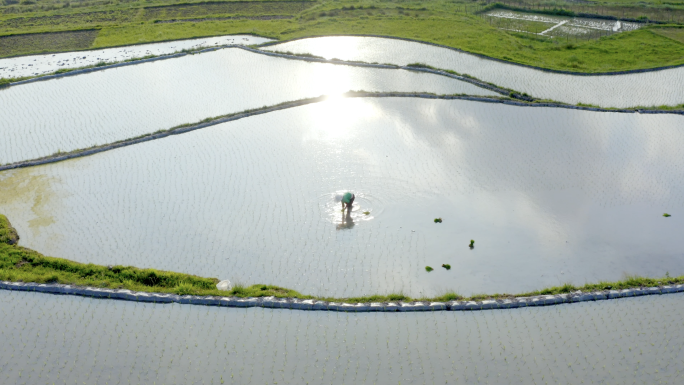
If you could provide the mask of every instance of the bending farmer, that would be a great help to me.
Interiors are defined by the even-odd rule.
[[[345,204],[348,211],[349,214],[351,212],[353,201],[354,203],[355,195],[349,192],[346,192],[343,196],[341,201],[342,205],[342,211],[346,210],[345,209]]]

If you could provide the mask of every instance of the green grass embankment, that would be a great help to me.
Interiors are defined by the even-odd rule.
[[[185,295],[255,297],[271,296],[353,303],[384,302],[401,300],[442,301],[461,299],[480,300],[490,298],[507,298],[515,295],[508,294],[482,294],[466,297],[450,292],[431,298],[411,298],[402,294],[376,295],[346,298],[320,297],[304,295],[296,291],[276,286],[259,284],[249,286],[235,285],[230,292],[216,290],[215,285],[220,281],[215,278],[204,278],[193,275],[127,266],[106,266],[79,263],[59,258],[47,257],[37,252],[17,245],[18,235],[4,215],[0,214],[0,280],[18,282],[55,283],[114,289],[125,289],[143,292],[170,293]],[[651,287],[663,285],[684,283],[684,276],[676,277],[667,276],[659,279],[639,277],[628,277],[624,280],[615,282],[602,282],[577,286],[568,284],[532,292],[519,294],[515,296],[550,295],[568,293],[579,290],[586,292],[611,289],[622,289],[640,287]]]
[[[555,70],[594,73],[652,68],[684,64],[684,44],[655,33],[649,28],[617,34],[599,39],[579,42],[554,40],[527,34],[503,31],[490,26],[477,16],[465,15],[457,18],[440,18],[436,17],[423,19],[370,17],[366,19],[344,18],[329,18],[305,23],[289,20],[259,21],[244,20],[232,23],[216,22],[177,24],[149,24],[141,26],[126,26],[103,29],[94,43],[94,48],[100,48],[153,41],[173,40],[189,37],[246,33],[283,40],[310,36],[329,35],[349,35],[360,34],[393,36],[443,45],[486,56],[511,62]]]
[[[660,31],[655,25],[598,39],[576,41],[503,30],[489,24],[489,20],[472,13],[483,5],[461,0],[452,1],[408,2],[369,0],[346,0],[334,1],[321,0],[312,2],[202,3],[152,8],[149,3],[136,2],[113,5],[105,11],[105,7],[70,8],[25,14],[0,14],[0,34],[11,35],[45,32],[41,35],[0,37],[0,56],[83,49],[87,42],[90,49],[228,34],[252,34],[281,40],[318,35],[347,34],[385,35],[435,43],[507,61],[557,70],[594,73],[652,68],[684,64],[684,46],[674,25],[661,27],[670,29]],[[287,15],[290,19],[255,20],[256,15]],[[96,37],[89,44],[93,32],[65,33],[64,31],[98,29]],[[159,21],[176,21],[192,17],[191,21],[164,23]],[[239,17],[231,20],[215,20],[219,17]]]

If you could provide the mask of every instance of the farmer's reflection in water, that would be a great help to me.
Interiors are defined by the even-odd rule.
[[[340,198],[342,210],[341,209],[342,217],[341,222],[337,226],[337,230],[350,229],[354,227],[354,222],[351,216],[352,209],[355,198],[355,194],[349,192],[345,192]]]
[[[341,222],[337,224],[336,228],[337,230],[341,230],[352,229],[355,225],[354,221],[351,215],[351,210],[347,211],[348,210],[344,210],[341,214]]]

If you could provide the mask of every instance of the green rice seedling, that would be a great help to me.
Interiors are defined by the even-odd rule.
[[[442,223],[442,218],[435,218],[434,221],[434,223]]]
[[[181,282],[175,287],[174,292],[179,295],[191,295],[194,293],[194,289],[193,285],[183,282]]]
[[[370,213],[370,211],[364,211],[363,214],[365,215],[369,215]]]
[[[463,297],[452,291],[449,291],[441,296],[434,299],[441,302],[445,302],[462,299]]]
[[[234,283],[233,288],[230,293],[232,295],[244,295],[247,291],[246,287],[243,285],[239,283]]]
[[[429,272],[433,271],[433,268],[429,266],[426,266],[425,269],[428,273]]]
[[[664,212],[663,217],[670,217],[671,215],[667,213],[665,213]]]
[[[408,297],[401,293],[393,293],[395,294],[390,294],[386,297],[390,300],[395,301],[404,300],[408,299]]]
[[[442,267],[446,269],[446,270],[450,270],[451,268],[452,267],[448,264],[442,264]]]
[[[474,247],[474,242],[476,241],[472,240],[471,239],[469,246],[472,250]]]

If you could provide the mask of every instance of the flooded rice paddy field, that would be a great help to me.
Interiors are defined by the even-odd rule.
[[[42,75],[54,72],[61,69],[68,69],[90,66],[100,63],[113,63],[152,55],[156,56],[170,54],[184,50],[191,50],[232,44],[249,45],[266,43],[274,40],[250,35],[230,35],[222,36],[164,42],[93,50],[17,57],[0,59],[0,78],[16,78]]]
[[[204,119],[299,99],[338,94],[354,90],[376,91],[421,92],[444,94],[500,95],[468,83],[438,75],[401,70],[358,67],[284,59],[251,52],[236,47],[201,54],[110,69],[74,76],[14,86],[0,91],[0,137],[0,165],[50,155],[59,151],[65,152],[113,142],[174,127],[182,124],[199,122]]]
[[[527,291],[568,282],[576,284],[623,278],[624,273],[651,276],[684,275],[682,226],[684,201],[684,135],[681,116],[627,114],[513,106],[455,100],[432,100],[412,98],[341,98],[257,116],[70,161],[0,173],[0,209],[20,232],[22,245],[55,256],[83,262],[130,265],[189,273],[252,284],[275,284],[310,294],[342,297],[400,292],[413,297],[440,295],[450,289],[462,294]],[[357,193],[354,210],[349,218],[341,213],[336,196],[347,190]],[[473,251],[467,245],[471,239],[476,241]],[[439,267],[450,263],[450,272]],[[425,265],[436,268],[427,274]]]
[[[496,9],[482,15],[486,18],[491,18],[504,19],[510,21],[533,22],[533,25],[546,26],[541,30],[519,30],[522,32],[531,32],[546,36],[557,37],[577,36],[578,37],[593,36],[597,37],[606,35],[606,33],[615,33],[636,30],[644,25],[639,23],[616,20],[562,16],[519,12],[507,10]],[[501,28],[496,21],[493,25]],[[507,24],[503,23],[504,29]]]
[[[479,57],[471,54],[425,44],[394,39],[367,37],[349,37],[339,36],[302,39],[263,48],[269,50],[311,54],[327,58],[406,65],[413,63],[422,63],[435,67],[473,76],[481,80],[528,94],[535,97],[573,104],[581,103],[607,107],[623,108],[641,106],[677,105],[684,103],[684,67],[641,73],[618,75],[580,76],[547,72]]]
[[[0,353],[0,382],[10,384],[92,383],[105,384],[218,384],[222,383],[431,384],[649,384],[682,382],[684,334],[684,294],[677,294],[535,308],[465,312],[392,313],[372,314],[256,309],[232,309],[182,305],[158,305],[31,293],[0,291],[0,337],[4,343]]]

